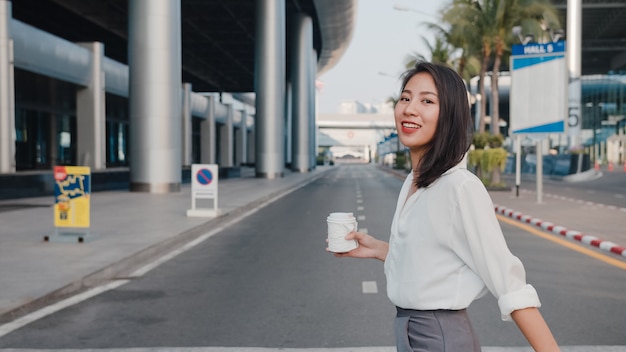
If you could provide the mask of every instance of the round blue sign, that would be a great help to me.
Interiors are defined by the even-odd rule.
[[[208,169],[201,169],[196,173],[196,178],[199,184],[203,185],[207,185],[211,183],[213,178],[213,176],[210,170]]]

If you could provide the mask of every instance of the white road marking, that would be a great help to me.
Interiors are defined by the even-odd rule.
[[[358,206],[357,209],[357,211],[363,211],[364,210],[364,206]]]
[[[375,281],[363,281],[362,284],[362,293],[365,294],[374,294],[378,293],[377,282]]]
[[[362,221],[366,220],[366,216],[364,215],[358,215],[357,218],[357,220]]]
[[[68,307],[79,303],[90,298],[128,283],[131,280],[115,280],[101,286],[99,286],[48,306],[19,318],[13,321],[0,326],[0,337],[5,335],[30,323],[54,313]]]
[[[129,282],[129,279],[118,279],[93,288],[81,293],[38,310],[5,324],[0,325],[0,337],[42,318],[73,305],[74,305],[107,291],[112,290]],[[320,175],[283,193],[279,194],[256,207],[234,218],[211,231],[162,256],[145,266],[135,271],[129,275],[129,278],[136,278],[141,276],[167,261],[197,245],[236,222],[258,211],[264,207],[285,196],[305,186],[320,177]],[[34,349],[30,350],[19,349],[20,352],[55,351],[46,349],[40,350]],[[136,351],[136,349],[119,349],[118,351]],[[2,352],[16,351],[11,349],[0,349]],[[91,351],[89,350],[76,350],[79,351]],[[149,351],[153,351],[153,349],[148,349]],[[109,351],[117,351],[113,349]]]
[[[66,349],[62,350],[46,349],[0,349],[0,352],[58,352],[62,351],[71,352],[395,352],[396,348],[392,346],[383,346],[381,347],[355,347],[333,348],[272,348],[250,347],[170,347],[128,348],[94,349]],[[561,352],[626,352],[626,346],[561,346]],[[491,346],[482,348],[482,352],[532,352],[531,347],[496,347]]]
[[[366,228],[360,228],[359,227],[358,232],[365,233],[367,234],[368,233],[368,229]]]

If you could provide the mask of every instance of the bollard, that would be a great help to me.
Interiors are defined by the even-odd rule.
[[[608,171],[611,172],[614,170],[614,167],[612,162],[609,162],[608,167]]]

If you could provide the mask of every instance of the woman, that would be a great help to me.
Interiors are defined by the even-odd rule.
[[[504,239],[490,198],[481,181],[466,169],[464,158],[471,142],[471,122],[466,88],[461,78],[450,68],[429,63],[419,63],[405,74],[400,98],[395,108],[395,123],[400,141],[409,149],[413,171],[406,179],[400,192],[392,224],[389,244],[364,233],[352,232],[345,239],[357,239],[359,247],[347,253],[334,253],[339,257],[374,258],[384,261],[388,297],[397,307],[395,330],[398,351],[480,351],[480,346],[467,317],[466,308],[475,300],[489,291],[497,298],[503,320],[514,320],[535,351],[559,351],[558,345],[538,310],[540,303],[535,289],[525,281],[525,270],[519,259],[511,254]]]

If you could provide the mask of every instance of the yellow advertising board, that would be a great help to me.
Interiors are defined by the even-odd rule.
[[[55,183],[54,190],[55,199],[54,212],[54,227],[88,228],[90,225],[90,210],[91,176],[89,167],[61,166],[54,167],[54,179]]]

